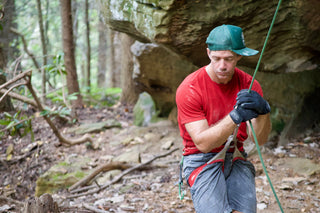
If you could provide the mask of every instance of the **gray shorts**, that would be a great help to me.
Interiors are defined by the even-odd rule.
[[[232,153],[227,153],[224,162],[218,162],[210,164],[204,166],[200,173],[196,177],[190,190],[194,206],[197,213],[229,213],[235,210],[245,213],[256,213],[256,201],[255,178],[255,168],[251,162],[242,160],[236,160],[232,163],[233,159]],[[183,169],[186,180],[188,180],[193,171],[207,162],[216,154],[214,153],[202,153],[200,154],[196,154],[185,156],[183,163]]]

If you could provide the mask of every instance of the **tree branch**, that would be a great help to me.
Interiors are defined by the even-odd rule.
[[[87,209],[96,213],[109,213],[109,211],[107,211],[101,210],[89,205],[90,204],[83,203],[83,205],[82,203],[83,207]]]
[[[26,82],[24,83],[27,87],[32,95],[35,101],[36,106],[40,111],[44,111],[44,107],[42,105],[33,88],[31,82],[31,80],[32,70],[21,73],[14,78],[8,81],[4,84],[0,86],[0,90],[13,83],[21,79],[25,79]],[[58,138],[60,142],[69,145],[74,145],[84,143],[89,141],[89,142],[93,143],[93,140],[89,134],[87,134],[77,139],[68,139],[62,136],[57,128],[51,120],[49,116],[43,116],[43,117],[47,122],[53,131],[53,132]],[[6,94],[8,94],[7,90],[6,89]]]
[[[76,139],[68,139],[62,136],[57,128],[48,116],[43,116],[43,117],[47,122],[53,131],[53,132],[58,138],[60,142],[69,145],[74,145],[84,143],[89,141],[89,142],[93,143],[93,139],[87,134],[80,138]],[[37,104],[38,108],[40,111],[44,111],[44,109],[32,86],[31,81],[31,73],[29,72],[28,74],[27,72],[24,78],[26,79],[26,85],[28,88],[34,99]]]
[[[21,34],[18,30],[14,28],[10,28],[10,31],[15,34],[21,37],[23,44],[24,49],[27,54],[32,60],[35,66],[39,71],[40,69],[40,67],[34,55],[28,50],[28,46],[23,34]]]
[[[37,105],[35,101],[24,96],[16,93],[12,91],[10,91],[7,95],[11,97],[12,98],[19,100],[23,102],[31,105],[35,107],[37,107]],[[1,93],[5,93],[9,90],[5,89],[0,89],[0,90]]]
[[[25,85],[25,82],[23,82],[18,84],[17,84],[13,86],[10,88],[5,92],[4,93],[0,99],[0,103],[10,91],[17,87],[22,86],[20,85]]]
[[[121,163],[106,163],[108,164],[104,164],[96,168],[93,172],[76,183],[71,186],[68,190],[71,191],[81,186],[83,186],[87,184],[89,182],[95,177],[102,172],[105,172],[118,169],[120,170],[124,170],[129,168],[132,167],[132,166]]]

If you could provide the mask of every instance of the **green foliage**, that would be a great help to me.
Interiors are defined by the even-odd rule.
[[[53,102],[57,104],[64,105],[64,100],[63,96],[62,89],[59,90],[55,92],[49,93],[46,97],[52,101]],[[79,93],[74,93],[70,94],[65,94],[65,97],[66,101],[76,100]]]
[[[63,57],[64,54],[63,53],[59,53],[52,58],[52,63],[45,66],[44,67],[47,73],[48,73],[54,76],[63,74],[66,75],[67,73],[66,71],[64,62]]]
[[[285,126],[285,122],[280,118],[279,117],[279,109],[274,107],[272,107],[271,113],[271,117],[272,129],[276,131],[278,134],[281,133]]]
[[[31,122],[32,118],[28,118],[27,116],[19,116],[21,112],[22,111],[19,111],[13,115],[10,114],[6,112],[4,112],[4,119],[0,120],[0,125],[6,126],[6,130],[7,130],[11,133],[9,133],[11,136],[18,135],[21,137],[23,137],[27,135],[29,132],[31,135],[31,140],[34,141],[34,134],[32,128],[32,124]],[[2,135],[0,135],[1,137],[4,133],[5,132],[1,132]],[[23,130],[22,134],[21,131],[21,130]]]
[[[84,97],[84,101],[92,104],[93,103],[94,103],[96,107],[105,106],[112,106],[116,104],[119,101],[121,93],[122,93],[122,89],[120,88],[114,87],[116,88],[99,88],[95,85],[93,85],[90,89],[90,94],[87,93],[87,88],[82,88],[81,93]]]
[[[69,108],[61,106],[60,105],[57,109],[53,109],[47,108],[41,112],[40,111],[40,116],[48,116],[52,118],[53,119],[58,116],[59,117],[66,118],[70,116],[71,114],[71,110]]]
[[[119,101],[122,90],[121,88],[107,88],[104,95],[105,95],[102,100],[104,100],[107,106],[111,106],[118,102]]]

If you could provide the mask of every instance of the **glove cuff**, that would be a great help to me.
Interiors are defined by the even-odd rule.
[[[268,102],[268,101],[265,100],[265,107],[263,112],[261,113],[262,115],[265,114],[269,113],[271,110],[271,108]]]
[[[236,109],[233,109],[229,114],[234,123],[238,124],[237,125],[241,123],[242,122],[242,118],[239,113],[238,113]]]

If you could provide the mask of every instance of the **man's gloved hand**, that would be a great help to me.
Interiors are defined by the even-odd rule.
[[[244,109],[249,109],[257,111],[258,114],[261,115],[266,114],[270,112],[270,107],[268,102],[260,96],[260,94],[255,91],[251,90],[252,91],[248,92],[248,89],[244,89],[240,91],[239,91],[236,98],[237,102],[236,104],[237,106],[241,106]]]
[[[239,123],[244,122],[252,119],[258,117],[258,113],[254,110],[250,109],[244,109],[244,108],[240,106],[236,106],[229,114],[232,119],[236,124],[241,124]]]

